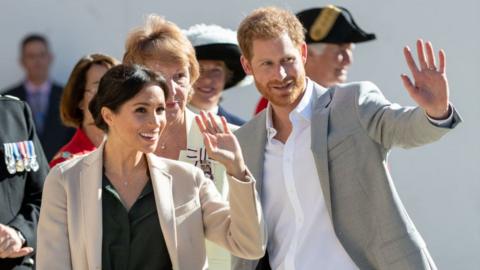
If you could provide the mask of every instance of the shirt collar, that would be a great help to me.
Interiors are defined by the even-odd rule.
[[[31,81],[27,80],[26,80],[24,84],[25,87],[28,93],[36,93],[34,92],[48,93],[50,90],[51,86],[51,82],[52,81],[48,80],[44,82],[39,86],[32,83]]]
[[[311,80],[307,78],[306,81],[306,88],[303,96],[300,102],[299,103],[290,114],[290,120],[295,115],[300,117],[307,121],[310,121],[311,119],[313,104],[314,100],[312,98],[313,88],[313,84]]]
[[[292,122],[294,126],[301,118],[305,121],[310,122],[312,114],[312,110],[314,101],[312,98],[313,89],[313,85],[312,81],[308,78],[306,78],[306,86],[305,91],[302,98],[297,106],[290,112],[289,117]],[[272,108],[269,102],[266,109],[266,120],[267,140],[269,141],[274,138],[277,132],[273,125],[272,114]]]

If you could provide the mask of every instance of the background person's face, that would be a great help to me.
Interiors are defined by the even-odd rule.
[[[196,107],[200,109],[207,110],[215,106],[219,103],[222,92],[225,86],[226,80],[226,76],[227,72],[225,64],[221,61],[217,60],[199,60],[200,72],[200,77],[195,83],[193,87],[194,91],[190,103]]]
[[[339,83],[345,82],[347,78],[347,71],[353,61],[353,50],[354,46],[353,43],[346,43],[342,44],[317,44],[321,49],[316,48],[316,44],[308,44],[308,58],[305,67],[307,76],[324,87],[329,87]]]
[[[83,126],[89,125],[93,125],[94,121],[92,116],[88,108],[90,102],[97,92],[99,83],[102,76],[106,73],[108,69],[104,65],[93,64],[88,70],[86,74],[86,79],[85,84],[84,95],[82,100],[79,105],[79,107],[83,112]]]
[[[188,98],[191,87],[190,82],[190,76],[188,67],[180,63],[166,63],[156,60],[146,61],[145,66],[161,74],[166,80],[168,87],[169,95],[166,101],[166,113],[167,121],[172,121],[176,119],[183,119],[186,105],[188,101]]]
[[[22,51],[21,62],[22,66],[25,70],[26,76],[29,80],[35,81],[43,81],[48,79],[49,69],[52,59],[52,57],[47,47],[43,42],[39,41],[32,41],[25,44],[25,45]]]

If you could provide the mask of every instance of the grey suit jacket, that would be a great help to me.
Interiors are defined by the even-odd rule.
[[[357,82],[326,89],[314,83],[314,89],[312,98],[316,99],[311,122],[311,147],[325,200],[337,237],[351,258],[360,269],[386,269],[390,270],[421,269],[437,269],[424,242],[407,213],[395,189],[386,161],[389,150],[394,146],[409,148],[429,143],[437,140],[462,121],[455,111],[451,128],[442,128],[434,125],[430,122],[421,108],[403,107],[389,102],[375,85],[369,82]],[[264,153],[266,138],[266,109],[263,112],[235,132],[241,144],[246,162],[256,180],[257,190],[262,197]],[[233,258],[233,269],[256,269],[258,262]]]

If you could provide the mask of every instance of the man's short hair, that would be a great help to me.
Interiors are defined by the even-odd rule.
[[[286,33],[290,38],[295,46],[300,46],[305,41],[305,32],[303,26],[294,14],[289,11],[276,7],[263,7],[255,10],[242,21],[237,32],[237,38],[243,55],[250,61],[252,57],[252,45],[254,39],[270,39],[277,38]]]
[[[40,34],[29,34],[22,39],[20,46],[21,51],[23,54],[23,51],[26,45],[31,42],[40,42],[44,44],[48,51],[49,49],[49,43],[46,37]]]

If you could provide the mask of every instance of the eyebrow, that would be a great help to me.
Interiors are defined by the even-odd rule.
[[[151,103],[144,102],[138,102],[132,105],[135,106],[140,105],[149,106],[150,104]]]

